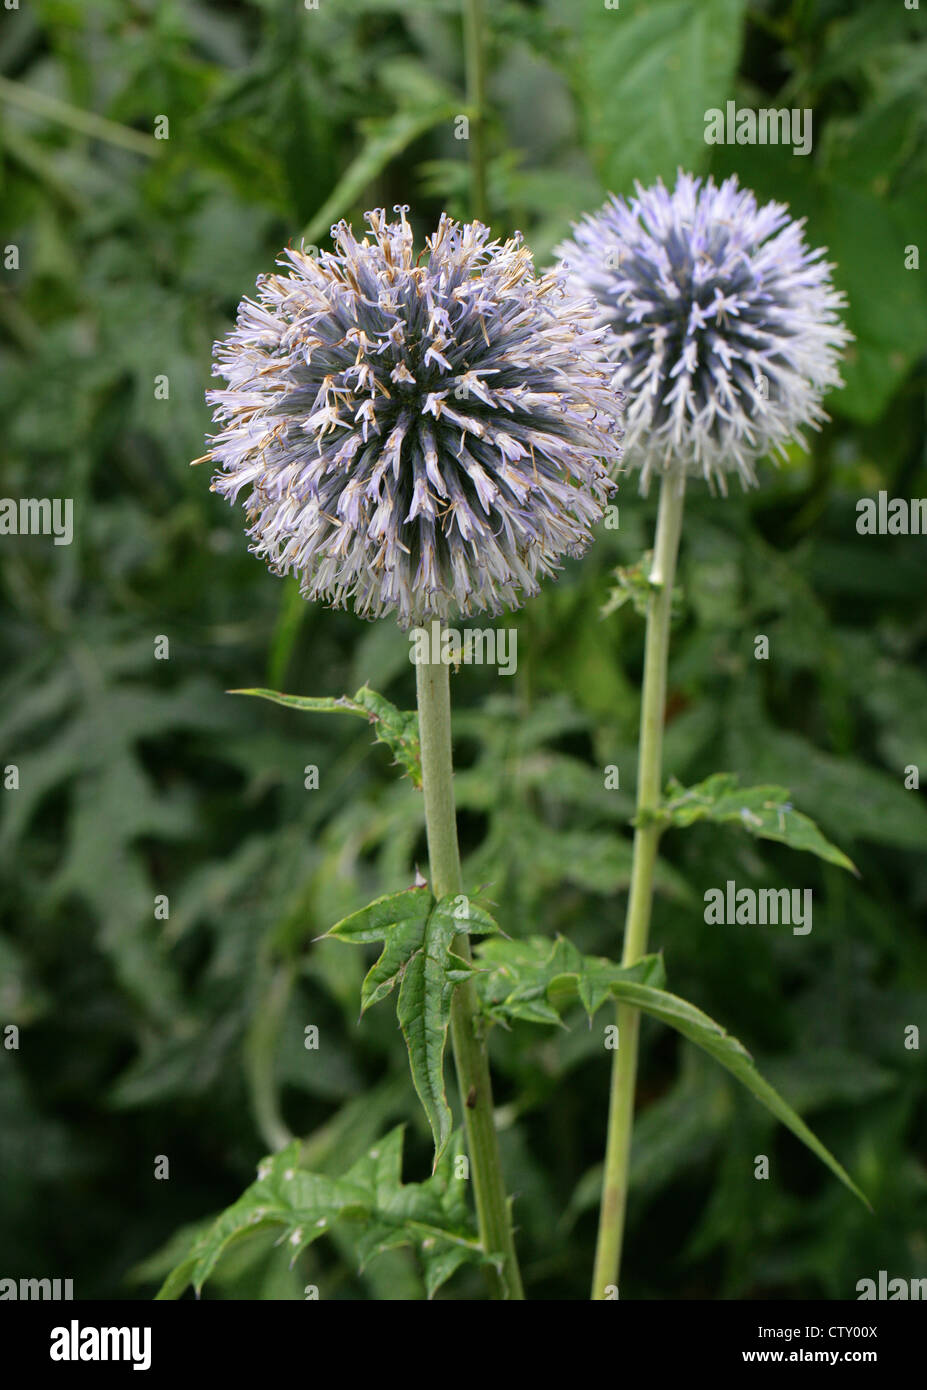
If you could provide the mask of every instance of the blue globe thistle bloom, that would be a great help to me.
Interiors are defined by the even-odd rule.
[[[502,245],[479,223],[460,225],[445,216],[417,259],[405,208],[396,208],[400,220],[389,223],[382,209],[366,214],[370,234],[359,242],[345,222],[333,228],[334,253],[288,249],[278,263],[287,273],[260,277],[256,299],[243,299],[233,331],[215,347],[214,372],[228,387],[207,393],[218,426],[207,456],[220,466],[212,487],[233,502],[244,491],[252,548],[275,572],[298,574],[303,594],[372,618],[394,611],[401,626],[485,610],[495,613],[538,591],[538,580],[587,547],[612,487],[607,465],[619,457],[620,412],[589,305],[573,302],[557,272],[538,277],[519,235]]]
[[[727,474],[737,472],[744,487],[756,484],[755,461],[793,441],[803,442],[801,428],[828,419],[820,401],[830,388],[842,385],[836,365],[841,348],[852,338],[838,317],[846,299],[834,289],[823,251],[807,248],[802,222],[791,219],[784,204],[762,205],[732,177],[719,186],[680,172],[671,194],[661,182],[645,190],[638,184],[630,202],[613,195],[598,213],[586,216],[556,252],[576,292],[595,298],[599,322],[612,330],[606,352],[616,366],[615,385],[627,394],[625,451],[627,466],[641,470],[640,489],[646,493],[651,473],[681,468],[714,483],[726,494]]]

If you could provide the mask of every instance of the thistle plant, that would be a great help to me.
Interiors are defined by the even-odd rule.
[[[609,328],[606,353],[615,366],[614,385],[627,394],[626,459],[645,493],[654,474],[661,478],[657,528],[649,574],[633,861],[622,961],[632,967],[647,951],[657,850],[665,826],[704,818],[741,820],[755,833],[798,845],[852,869],[851,863],[820,838],[809,839],[809,823],[793,811],[785,794],[769,788],[740,791],[725,774],[668,801],[662,800],[662,746],[672,599],[687,477],[699,477],[725,494],[730,474],[746,488],[757,484],[756,463],[802,438],[802,430],[826,419],[821,398],[841,383],[836,363],[850,336],[839,318],[845,300],[834,288],[823,250],[809,250],[802,226],[778,203],[762,205],[732,177],[720,186],[680,173],[672,193],[660,182],[627,201],[613,196],[598,213],[584,217],[557,252],[577,294],[595,298],[598,323]],[[617,1286],[626,1208],[640,1013],[628,1003],[617,1004],[618,1049],[614,1053],[606,1157],[592,1296],[602,1300]]]
[[[538,276],[520,236],[500,244],[478,221],[462,226],[445,216],[417,257],[405,207],[391,223],[381,209],[366,214],[370,234],[359,241],[345,222],[333,228],[334,251],[314,257],[296,248],[283,253],[282,273],[261,278],[256,299],[242,301],[234,330],[216,346],[214,370],[228,385],[208,394],[219,427],[207,456],[218,468],[213,487],[232,502],[242,496],[253,550],[277,573],[298,575],[303,595],[372,619],[393,613],[400,626],[515,608],[569,557],[583,553],[614,485],[609,472],[619,456],[620,406],[603,359],[604,330],[593,327],[591,306],[568,295],[560,272]],[[400,985],[397,1014],[408,1044],[413,1078],[435,1136],[436,1183],[451,1139],[451,1116],[444,1093],[442,1054],[450,1028],[465,1121],[478,1225],[478,1241],[468,1240],[446,1186],[417,1194],[431,1217],[397,1233],[395,1218],[381,1239],[365,1242],[367,1255],[404,1241],[420,1243],[431,1292],[467,1257],[485,1261],[495,1297],[523,1297],[493,1115],[492,1088],[468,936],[499,931],[493,919],[464,893],[455,821],[448,663],[433,657],[417,663],[417,716],[403,716],[368,689],[347,702],[256,693],[311,710],[343,709],[369,716],[423,791],[431,881],[378,900],[333,928],[330,935],[360,944],[383,939],[385,950],[364,981],[364,1009]],[[336,1193],[288,1226],[289,1241],[300,1250],[341,1210]],[[207,1242],[188,1266],[195,1281],[204,1278],[216,1256]],[[367,1225],[380,1230],[375,1209]]]
[[[434,1174],[424,1183],[401,1185],[401,1130],[387,1135],[340,1179],[305,1171],[302,1147],[273,1131],[275,1153],[260,1166],[257,1180],[196,1244],[167,1280],[163,1297],[204,1284],[229,1241],[258,1222],[279,1225],[294,1256],[337,1224],[352,1228],[360,1263],[403,1244],[418,1250],[430,1296],[466,1261],[484,1266],[494,1298],[524,1297],[495,1124],[486,1037],[493,1023],[551,1024],[576,1002],[591,1016],[610,999],[617,1004],[618,1038],[593,1297],[614,1297],[622,1239],[640,1011],[676,1029],[726,1068],[861,1198],[841,1165],[758,1072],[746,1050],[700,1010],[666,990],[662,957],[646,954],[654,870],[662,830],[702,819],[732,821],[852,870],[852,863],[775,787],[741,789],[727,773],[661,798],[661,746],[672,592],[686,475],[695,471],[721,486],[732,469],[749,485],[758,455],[822,418],[820,396],[836,379],[835,354],[847,337],[820,253],[810,255],[782,209],[757,210],[751,196],[682,178],[672,198],[662,188],[583,222],[558,269],[539,276],[519,236],[501,244],[478,222],[460,226],[445,215],[418,257],[404,207],[392,223],[376,209],[361,241],[344,222],[333,229],[334,251],[314,257],[293,248],[240,307],[235,328],[215,349],[215,372],[227,385],[209,394],[218,428],[206,457],[218,466],[213,488],[245,506],[252,548],[276,572],[297,574],[303,596],[371,618],[392,614],[400,627],[513,609],[590,543],[620,461],[625,396],[642,487],[652,471],[662,478],[657,537],[647,588],[647,630],[633,871],[622,962],[583,956],[567,938],[508,938],[462,878],[454,801],[449,674],[453,643],[415,649],[417,710],[403,713],[365,685],[352,697],[304,697],[257,689],[245,691],[300,710],[351,713],[371,722],[423,797],[430,874],[357,910],[325,934],[351,944],[384,943],[361,988],[362,1013],[395,991],[414,1084],[434,1137]],[[476,1210],[473,1233],[457,1167],[463,1153],[444,1089],[444,1051],[451,1034]],[[762,365],[769,392],[754,393]]]

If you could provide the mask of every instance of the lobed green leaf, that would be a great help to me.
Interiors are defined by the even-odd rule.
[[[665,979],[662,956],[650,955],[630,967],[618,966],[603,958],[583,956],[571,942],[561,936],[552,940],[543,936],[512,941],[494,940],[482,942],[478,949],[479,964],[483,967],[476,980],[477,992],[488,1015],[504,1024],[510,1017],[529,1021],[559,1024],[561,1011],[578,1000],[591,1017],[613,992],[612,987],[616,981],[629,980],[660,987]]]
[[[554,942],[538,937],[525,941],[480,943],[477,962],[492,967],[476,976],[477,989],[491,1018],[514,1018],[537,1022],[560,1022],[560,1010],[578,997],[590,1016],[609,996],[667,1023],[719,1062],[801,1141],[868,1207],[869,1202],[841,1165],[788,1104],[760,1074],[746,1048],[697,1007],[662,989],[662,958],[645,957],[633,967],[623,968],[597,958],[584,957],[561,937]]]
[[[435,1164],[441,1158],[451,1133],[452,1119],[444,1084],[444,1061],[453,993],[457,985],[474,973],[473,967],[453,952],[452,945],[458,934],[498,934],[499,926],[488,912],[465,894],[453,894],[435,900],[428,887],[418,886],[378,898],[331,929],[324,935],[360,945],[383,939],[384,950],[363,981],[361,996],[362,1012],[391,993],[397,982],[401,982],[396,1012],[409,1055],[413,1083],[424,1108],[435,1142]]]
[[[280,1241],[292,1251],[291,1260],[337,1225],[352,1238],[359,1270],[385,1251],[411,1245],[421,1257],[429,1299],[463,1262],[499,1263],[499,1257],[484,1253],[468,1218],[464,1179],[457,1176],[463,1147],[460,1133],[448,1144],[444,1160],[426,1182],[403,1185],[401,1179],[403,1131],[400,1125],[366,1153],[339,1179],[302,1168],[304,1145],[298,1140],[260,1163],[257,1180],[196,1239],[192,1247],[166,1278],[156,1298],[163,1300],[178,1298],[191,1284],[198,1295],[228,1247],[258,1229],[280,1227]]]
[[[417,712],[399,710],[381,695],[364,684],[353,697],[311,697],[286,694],[263,688],[252,688],[233,690],[227,693],[258,697],[286,707],[312,713],[347,713],[366,719],[374,728],[376,740],[388,745],[398,763],[418,789],[422,785],[420,749]]]
[[[791,805],[788,790],[771,784],[740,789],[736,774],[716,773],[694,787],[686,788],[673,779],[670,783],[667,796],[656,814],[659,821],[665,825],[686,827],[701,819],[720,823],[737,823],[757,838],[777,841],[793,848],[811,853],[828,862],[858,875],[855,865],[843,852],[825,838],[814,822]]]

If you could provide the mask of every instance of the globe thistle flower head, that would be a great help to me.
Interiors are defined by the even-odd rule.
[[[208,393],[219,429],[207,456],[220,466],[212,487],[233,502],[244,491],[252,548],[275,572],[298,574],[303,594],[372,618],[394,611],[401,626],[515,606],[567,557],[583,552],[613,486],[605,462],[619,455],[620,413],[591,309],[567,296],[562,274],[535,275],[529,251],[517,236],[501,245],[481,223],[459,225],[445,216],[417,259],[405,207],[394,222],[380,209],[366,214],[370,234],[359,241],[345,222],[332,229],[335,251],[316,255],[289,248],[278,262],[284,272],[260,278],[256,298],[242,301],[234,330],[215,347],[214,372],[228,387]]]
[[[784,204],[762,204],[732,176],[719,186],[680,172],[672,194],[661,182],[645,190],[638,184],[630,202],[613,195],[598,213],[586,216],[556,252],[575,290],[595,297],[599,322],[611,328],[607,355],[616,364],[615,385],[627,393],[625,452],[628,467],[641,469],[640,490],[646,493],[651,473],[680,468],[703,477],[726,493],[727,474],[737,472],[744,487],[756,484],[755,462],[801,437],[801,430],[827,419],[820,400],[830,388],[842,385],[836,364],[841,349],[851,338],[837,314],[846,301],[833,287],[823,250],[810,250],[804,239],[804,222],[791,219]]]

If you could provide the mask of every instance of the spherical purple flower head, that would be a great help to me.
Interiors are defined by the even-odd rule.
[[[852,338],[837,316],[845,298],[833,288],[823,250],[809,250],[803,236],[804,222],[792,220],[781,203],[758,205],[755,196],[730,177],[720,187],[680,172],[672,194],[659,182],[627,202],[613,195],[603,209],[574,227],[574,238],[556,249],[573,287],[598,301],[598,321],[613,330],[607,353],[617,366],[615,385],[627,393],[625,453],[628,466],[641,469],[640,491],[646,492],[652,472],[682,468],[726,490],[726,475],[736,471],[744,487],[756,484],[755,461],[795,440],[804,443],[800,428],[828,419],[820,401],[828,389],[842,384],[836,365],[840,349]]]
[[[221,467],[212,487],[234,501],[245,488],[251,547],[275,572],[299,574],[303,595],[374,618],[395,610],[401,627],[433,618],[514,607],[568,556],[583,552],[613,484],[603,463],[619,455],[619,411],[590,309],[567,296],[561,274],[535,277],[530,253],[518,236],[502,245],[479,223],[460,225],[444,216],[417,261],[404,207],[392,224],[381,209],[366,214],[371,235],[358,242],[345,222],[332,229],[336,251],[313,256],[290,248],[278,263],[289,272],[260,278],[256,300],[243,300],[234,330],[216,346],[214,371],[229,387],[207,393],[221,431],[212,438],[210,456]]]

